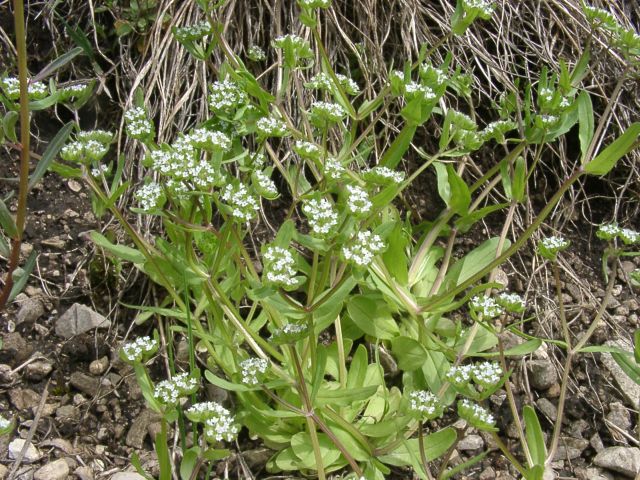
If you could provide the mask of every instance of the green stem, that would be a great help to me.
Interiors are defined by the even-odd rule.
[[[27,210],[27,200],[30,160],[30,122],[28,88],[28,79],[24,7],[23,0],[14,0],[14,21],[16,36],[16,47],[18,59],[18,72],[20,88],[20,110],[19,114],[20,124],[20,138],[21,144],[18,201],[16,217],[16,232],[15,237],[11,239],[11,253],[9,258],[4,286],[0,294],[0,310],[2,310],[8,299],[13,286],[13,272],[19,266],[20,248],[26,220]]]
[[[564,303],[562,295],[562,287],[561,283],[560,278],[559,268],[557,260],[551,262],[554,279],[556,290],[556,295],[558,300],[559,306],[559,316],[563,333],[564,338],[567,345],[567,349],[571,351],[571,339],[565,312]]]

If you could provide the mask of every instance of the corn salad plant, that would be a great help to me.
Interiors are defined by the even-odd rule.
[[[132,243],[115,244],[96,231],[91,238],[108,254],[133,264],[165,292],[160,306],[140,306],[139,322],[158,315],[163,337],[186,336],[190,346],[189,370],[169,372],[169,379],[153,380],[147,368],[163,340],[159,335],[137,339],[122,346],[121,358],[132,365],[149,407],[161,414],[162,428],[155,440],[162,480],[178,474],[184,479],[196,478],[215,461],[230,455],[229,444],[241,435],[257,438],[275,453],[266,466],[270,472],[302,472],[323,479],[335,471],[355,479],[383,479],[395,467],[410,467],[421,479],[448,478],[484,459],[486,452],[457,467],[448,462],[457,443],[471,428],[487,432],[524,479],[540,479],[557,446],[557,431],[547,449],[535,411],[528,406],[520,413],[510,392],[507,357],[532,352],[543,342],[520,331],[526,303],[494,280],[494,271],[536,234],[562,196],[584,175],[606,175],[620,158],[638,146],[639,122],[598,152],[612,104],[595,126],[590,96],[581,83],[588,72],[589,49],[572,68],[563,63],[559,72],[544,71],[537,81],[501,95],[489,122],[474,110],[472,83],[449,53],[440,65],[432,60],[452,35],[462,35],[475,20],[491,17],[496,7],[491,1],[458,0],[449,36],[382,77],[379,91],[363,93],[350,72],[333,66],[321,41],[317,24],[331,0],[298,0],[303,36],[288,34],[272,40],[279,80],[271,89],[260,81],[258,67],[267,55],[255,45],[248,52],[248,65],[227,44],[212,1],[198,0],[204,21],[174,30],[175,40],[209,68],[208,116],[167,143],[157,143],[153,116],[139,96],[124,114],[126,134],[140,144],[148,176],[137,188],[131,213],[158,218],[163,233],[150,239],[137,232],[116,202],[131,185],[123,180],[123,160],[109,161],[111,132],[80,131],[61,149],[57,172],[83,180],[91,187],[96,212],[110,211],[120,221]],[[543,155],[553,155],[552,145],[577,125],[581,154],[572,172],[519,238],[508,238],[513,217],[527,197],[527,186]],[[417,225],[397,201],[429,168],[435,175],[444,208],[433,221]],[[628,60],[628,75],[637,74],[639,36],[609,23],[606,12],[585,8],[595,34],[603,29]],[[505,389],[519,432],[520,450],[512,452],[506,447],[486,399],[500,389]],[[501,233],[463,254],[455,251],[456,239],[491,213],[504,212],[505,220]],[[400,164],[427,124],[437,125],[437,152],[427,153],[418,148],[420,163],[408,172]],[[505,152],[504,157],[471,180],[469,159],[483,147]],[[255,248],[255,229],[264,224],[276,200],[284,215],[267,241]],[[233,407],[205,400],[199,393],[206,382],[233,393]],[[399,132],[385,149],[377,149],[379,124],[390,117]],[[183,454],[175,456],[168,449],[168,426],[176,421],[181,428]],[[541,241],[540,252],[552,261],[568,243],[556,236]],[[567,335],[567,375],[572,357],[584,348],[592,330],[574,345]],[[522,345],[505,351],[501,337],[507,330],[527,339]],[[400,373],[399,382],[388,383],[390,357]],[[213,67],[212,52],[221,51],[226,61]],[[193,447],[185,444],[187,422],[194,434]],[[452,416],[466,421],[460,430],[450,426]],[[293,112],[284,107],[284,98],[296,100]],[[623,86],[626,76],[621,76],[613,100]]]

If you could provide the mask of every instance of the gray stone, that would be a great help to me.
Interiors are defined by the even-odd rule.
[[[82,392],[92,396],[96,394],[100,385],[99,379],[81,372],[74,372],[70,378],[70,384],[78,390]]]
[[[614,480],[613,476],[599,468],[577,468],[575,472],[578,479],[581,480]]]
[[[620,473],[628,477],[633,478],[640,472],[640,449],[636,447],[628,447],[617,446],[607,448],[597,454],[593,461],[595,465],[613,471]]]
[[[636,410],[640,409],[640,386],[628,377],[627,375],[620,367],[609,353],[603,353],[601,359],[604,366],[615,380],[623,394],[634,409]],[[632,352],[633,348],[629,343],[619,338],[618,340],[605,342],[605,345],[620,348],[627,351]]]
[[[484,441],[480,435],[466,435],[457,445],[457,449],[461,451],[471,451],[478,450],[484,448]]]
[[[76,303],[69,308],[65,313],[58,318],[55,325],[55,333],[59,336],[67,339],[79,334],[87,332],[97,328],[110,328],[111,322],[103,316],[84,305]]]
[[[549,388],[558,381],[558,375],[552,362],[545,360],[533,360],[528,363],[528,368],[530,372],[529,380],[532,387],[538,390],[545,390]]]
[[[619,402],[614,402],[609,405],[610,411],[606,417],[607,420],[617,427],[626,432],[630,430],[631,426],[631,417],[629,411]]]
[[[491,467],[489,466],[482,471],[479,476],[479,480],[492,480],[496,478],[496,474],[495,470]]]
[[[59,459],[45,465],[36,471],[34,475],[34,480],[66,480],[69,474],[69,467],[67,463],[64,459]]]
[[[80,411],[76,406],[72,405],[65,405],[60,407],[56,411],[56,416],[59,420],[64,421],[75,421],[79,420],[80,416]]]
[[[74,472],[74,473],[79,479],[80,480],[94,480],[95,476],[93,471],[90,467],[84,466],[79,466]]]
[[[27,324],[33,324],[46,312],[43,304],[39,298],[27,298],[21,305],[16,317],[16,325]]]
[[[8,473],[9,472],[7,467],[1,464],[0,465],[0,480],[4,480],[7,477]]]
[[[580,457],[582,453],[589,445],[589,440],[569,437],[562,437],[560,441],[558,448],[555,455],[554,460],[558,461],[563,460],[572,460]]]
[[[148,433],[149,426],[153,423],[159,420],[159,415],[155,412],[145,408],[134,420],[127,434],[125,442],[127,446],[139,449],[143,447],[144,441]]]
[[[103,374],[107,369],[109,365],[109,360],[107,356],[102,357],[102,358],[92,361],[89,366],[89,370],[91,374],[98,376]]]
[[[555,422],[557,418],[557,408],[552,402],[547,399],[543,397],[539,399],[536,403],[538,410],[546,416],[550,420]]]
[[[543,480],[555,480],[558,476],[557,472],[555,472],[555,470],[549,466],[548,466],[544,468],[543,476]]]
[[[5,384],[11,384],[15,382],[19,377],[18,373],[13,371],[12,367],[7,364],[0,364],[0,383]]]
[[[145,477],[144,477],[136,472],[120,472],[113,475],[110,480],[146,480]]]
[[[8,447],[8,457],[12,460],[16,460],[19,456],[22,449],[26,442],[24,439],[17,438],[10,443]],[[22,460],[23,463],[33,463],[38,461],[43,456],[40,452],[34,445],[30,443],[27,448],[24,456]]]
[[[26,411],[34,409],[38,406],[41,398],[39,394],[34,391],[30,389],[25,389],[17,388],[9,390],[9,395],[10,401],[17,410],[22,411]]]
[[[589,441],[590,445],[594,449],[596,453],[598,453],[604,450],[605,448],[601,438],[599,434],[596,432],[597,433],[593,434]]]
[[[22,338],[22,336],[17,332],[12,332],[4,335],[2,339],[2,349],[0,352],[0,357],[4,363],[7,363],[13,367],[15,367],[20,363],[29,358],[34,349]]]
[[[49,376],[53,369],[53,365],[47,361],[36,361],[27,365],[25,370],[27,378],[33,381],[40,381]]]

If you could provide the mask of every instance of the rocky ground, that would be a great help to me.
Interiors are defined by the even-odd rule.
[[[33,193],[23,255],[34,249],[39,253],[37,266],[25,291],[0,315],[2,346],[0,353],[0,413],[16,418],[18,426],[11,436],[0,438],[0,478],[56,480],[65,478],[131,480],[141,477],[131,471],[131,454],[137,453],[145,470],[152,475],[159,474],[151,439],[160,426],[154,414],[145,408],[141,392],[129,367],[117,359],[117,348],[131,328],[131,315],[115,309],[124,292],[117,292],[119,276],[124,274],[99,255],[95,256],[86,234],[101,225],[91,212],[89,198],[81,185],[49,175]],[[563,435],[552,469],[561,478],[599,480],[635,477],[640,470],[640,455],[637,416],[640,406],[640,387],[628,378],[609,354],[581,355],[572,374]],[[563,357],[549,345],[528,356],[514,360],[511,381],[519,402],[535,405],[549,436],[556,417]],[[564,299],[573,332],[585,329],[604,294],[596,258],[569,252],[563,265]],[[630,351],[630,336],[638,326],[639,309],[638,292],[630,287],[626,276],[640,261],[624,261],[605,320],[593,339],[593,344],[614,344]],[[530,332],[543,337],[557,335],[554,300],[549,285],[531,281],[504,267],[512,287],[534,300],[538,317],[529,324]],[[219,478],[293,478],[280,476],[271,477],[262,468],[272,453],[247,441],[235,445],[236,456],[218,466]],[[484,461],[459,478],[490,480],[516,478],[515,471],[495,450]],[[495,446],[490,436],[474,432],[461,441],[453,458],[454,465]],[[491,400],[503,437],[515,447],[517,435],[503,395],[495,395]],[[136,327],[135,334],[147,333],[150,326]],[[411,478],[411,473],[398,471],[396,478]],[[217,399],[221,392],[211,389],[209,394]]]

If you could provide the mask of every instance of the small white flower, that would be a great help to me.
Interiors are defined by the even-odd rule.
[[[634,244],[640,242],[640,235],[637,231],[626,228],[621,228],[619,234],[621,238],[625,244]]]
[[[239,431],[238,427],[235,423],[233,417],[229,411],[220,405],[211,416],[204,422],[204,434],[208,441],[212,442],[216,441],[219,442],[224,440],[227,441],[233,441],[236,437]]]
[[[311,115],[321,120],[335,123],[345,117],[346,113],[343,107],[336,103],[317,101],[311,104]]]
[[[458,402],[458,411],[461,417],[469,422],[473,425],[479,428],[486,427],[492,428],[495,424],[495,418],[489,411],[477,404],[465,398]]]
[[[481,315],[484,319],[488,319],[496,317],[504,313],[504,309],[492,298],[484,295],[478,295],[473,297],[469,303],[470,308],[477,313]]]
[[[384,166],[376,166],[362,173],[365,178],[369,177],[375,180],[384,180],[399,184],[404,181],[405,177],[404,172],[395,171]]]
[[[268,361],[264,359],[260,358],[250,358],[239,363],[242,373],[242,382],[246,384],[253,385],[257,385],[259,382],[259,376],[265,373],[268,367]]]
[[[126,131],[129,136],[135,139],[145,139],[154,135],[154,127],[152,122],[148,119],[146,111],[141,107],[134,107],[125,112],[124,117],[127,124]]]
[[[325,160],[324,169],[326,175],[333,180],[337,180],[341,179],[343,175],[346,171],[345,167],[340,163],[333,157],[329,157]]]
[[[251,220],[259,209],[259,205],[255,196],[251,194],[246,186],[242,184],[232,185],[234,184],[227,184],[222,193],[221,198],[230,206],[232,216],[237,219],[246,222]]]
[[[11,100],[17,100],[20,96],[20,86],[19,79],[15,77],[6,77],[0,80],[0,85],[4,91],[6,96]],[[27,94],[30,99],[37,99],[44,98],[48,93],[48,88],[43,82],[29,82],[27,88]]]
[[[560,249],[565,248],[569,245],[568,241],[562,237],[556,236],[551,236],[543,239],[541,242],[544,247],[550,250]]]
[[[157,341],[147,336],[137,338],[137,339],[122,346],[122,352],[127,361],[134,362],[142,361],[145,356],[153,352],[157,349],[158,345]]]
[[[92,169],[91,172],[92,176],[97,177],[98,177],[107,172],[109,166],[102,164],[96,168]]]
[[[319,159],[322,153],[321,148],[317,145],[313,143],[306,141],[299,140],[295,142],[293,149],[299,155],[304,158]]]
[[[264,254],[265,272],[266,280],[270,283],[285,287],[291,287],[296,285],[296,277],[295,262],[293,256],[289,250],[275,246],[269,246]]]
[[[436,96],[432,89],[428,86],[422,85],[412,81],[405,86],[405,92],[409,97],[413,98],[417,98],[419,97],[426,101],[435,99]]]
[[[524,310],[526,306],[524,299],[519,295],[515,293],[509,292],[502,292],[497,295],[496,302],[508,311],[513,312],[520,312]]]
[[[150,183],[143,186],[138,189],[135,195],[139,202],[142,209],[148,211],[153,209],[157,207],[160,199],[162,195],[162,190],[160,186],[156,183]]]
[[[212,33],[213,31],[211,24],[207,21],[201,21],[203,22],[189,26],[179,27],[174,30],[174,34],[177,39],[182,42],[198,40]]]
[[[372,233],[372,232],[366,230],[364,231],[360,231],[356,234],[356,238],[350,243],[352,244],[343,247],[342,253],[346,261],[354,263],[359,267],[368,266],[376,255],[384,249],[384,244],[378,235]]]
[[[503,371],[500,366],[494,362],[482,362],[484,363],[479,363],[474,366],[472,374],[475,381],[479,384],[485,387],[491,387],[497,385],[501,380]]]
[[[473,373],[473,365],[461,365],[460,366],[454,367],[452,366],[447,373],[445,378],[451,383],[458,386],[463,386],[467,384],[470,380]]]
[[[320,199],[312,199],[303,203],[302,210],[307,217],[309,225],[313,234],[320,236],[325,236],[332,232],[338,223],[338,213],[330,202],[326,198]]]
[[[247,100],[247,94],[235,83],[227,80],[220,82],[215,82],[210,86],[209,105],[214,111],[223,111],[227,112],[238,108],[246,104]]]
[[[260,170],[256,170],[254,174],[257,180],[259,188],[263,191],[259,191],[259,193],[271,199],[278,196],[278,191],[276,186],[274,182],[264,171]]]
[[[409,405],[411,410],[419,414],[428,418],[433,418],[437,416],[441,413],[441,405],[437,396],[430,392],[423,390],[416,391],[412,391],[409,395]]]
[[[559,119],[557,116],[551,115],[539,115],[539,117],[543,127],[548,128],[553,126],[557,123]]]
[[[190,133],[187,137],[187,141],[191,142],[194,147],[199,148],[203,148],[207,150],[220,150],[224,152],[228,151],[231,147],[232,143],[228,136],[221,132],[208,130],[204,128],[199,128]]]
[[[256,126],[257,132],[261,135],[265,137],[269,136],[276,137],[280,137],[285,136],[288,132],[286,123],[274,117],[270,116],[261,118],[256,122]]]
[[[347,205],[349,211],[354,214],[359,215],[365,215],[371,210],[372,204],[366,191],[362,188],[356,185],[347,185],[346,187],[348,192]]]
[[[196,391],[198,384],[196,379],[187,373],[181,373],[176,375],[170,380],[165,380],[160,382],[155,386],[153,396],[159,401],[166,405],[176,405],[181,398],[183,398]]]
[[[487,0],[463,0],[464,5],[469,9],[476,9],[485,15],[491,15],[495,9],[495,5],[493,1]]]
[[[266,53],[259,46],[255,45],[252,45],[248,50],[247,54],[250,59],[256,61],[262,61],[266,59]]]

